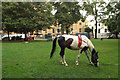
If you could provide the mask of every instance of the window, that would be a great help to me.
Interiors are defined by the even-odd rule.
[[[100,29],[98,29],[98,33],[100,33]]]
[[[87,22],[85,22],[85,26],[87,26]]]
[[[100,22],[99,25],[100,27]]]
[[[73,28],[71,28],[71,31],[73,31]]]
[[[79,32],[81,32],[81,28],[79,28]]]
[[[42,30],[37,31],[40,33],[38,34],[42,34]]]
[[[107,32],[107,29],[105,29],[105,32]]]
[[[107,26],[106,23],[105,26]]]
[[[45,33],[47,33],[47,29],[46,28]]]
[[[57,30],[58,34],[60,31],[58,28]]]
[[[52,29],[53,34],[54,33],[54,29]]]
[[[92,29],[93,31],[93,26]]]
[[[81,21],[79,24],[80,25],[82,25]]]

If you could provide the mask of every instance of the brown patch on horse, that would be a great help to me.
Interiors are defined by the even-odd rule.
[[[74,39],[70,38],[69,39],[65,41],[65,46],[68,47],[72,44],[73,40]]]

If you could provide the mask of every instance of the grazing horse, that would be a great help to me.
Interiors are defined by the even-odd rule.
[[[77,57],[76,64],[77,65],[79,65],[78,61],[80,56],[82,53],[84,51],[88,59],[89,63],[89,64],[93,64],[91,63],[95,64],[93,65],[97,67],[98,65],[98,52],[96,52],[96,51],[93,44],[92,43],[86,36],[82,35],[75,36],[73,35],[60,35],[53,40],[53,45],[50,57],[51,59],[52,57],[56,47],[56,41],[58,38],[58,43],[61,49],[60,54],[60,60],[61,58],[60,62],[63,64],[65,64],[65,66],[68,66],[67,62],[65,61],[65,57],[64,53],[66,46],[68,49],[75,50],[79,50],[79,53]],[[87,53],[87,51],[88,47],[91,53],[91,61],[90,61],[89,57]],[[91,62],[92,61],[92,63]]]

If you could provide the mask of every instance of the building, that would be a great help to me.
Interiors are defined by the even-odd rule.
[[[86,28],[88,24],[88,23],[87,19],[85,22],[79,21],[76,23],[70,26],[69,31],[71,32],[69,34],[84,33],[85,26]],[[54,37],[63,33],[61,31],[61,26],[56,26],[52,25],[51,28],[52,29],[48,29],[42,30],[40,31],[42,35],[41,37],[44,37],[46,33],[47,34],[51,34],[53,38]],[[64,30],[64,34],[66,34],[66,30]]]
[[[108,27],[104,24],[100,22],[98,22],[97,25],[97,38],[108,38],[110,34],[109,30],[108,32]],[[95,34],[96,26],[94,24],[90,24],[89,22],[89,26],[92,30],[93,28],[93,35],[95,39]]]
[[[86,20],[85,22],[79,21],[75,24],[74,24],[71,26],[70,27],[71,34],[82,33],[84,33],[84,29],[88,26],[88,21]]]

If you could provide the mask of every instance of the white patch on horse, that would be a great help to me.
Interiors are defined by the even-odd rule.
[[[91,48],[90,49],[91,52],[92,50],[94,47],[94,45],[92,43],[86,36],[82,35],[81,34],[82,42],[82,43],[80,47],[78,47],[78,42],[79,44],[78,37],[79,36],[67,35],[63,35],[61,36],[65,37],[65,41],[69,39],[70,38],[74,39],[73,40],[72,44],[70,46],[72,50],[77,50],[81,49],[86,46],[87,47]]]
[[[86,36],[82,35],[81,38],[82,36],[82,45],[81,46],[82,48],[86,46],[87,47],[89,47],[90,51],[92,51],[94,47],[94,45],[92,43]]]

